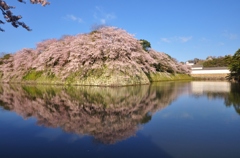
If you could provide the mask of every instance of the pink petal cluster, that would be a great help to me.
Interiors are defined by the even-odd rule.
[[[20,82],[24,74],[33,69],[37,71],[51,72],[52,73],[63,81],[73,73],[76,72],[81,71],[80,76],[85,74],[83,72],[87,72],[91,70],[99,69],[106,67],[110,70],[125,73],[128,71],[132,75],[138,75],[144,73],[146,74],[160,72],[164,72],[177,73],[190,74],[190,68],[179,63],[166,54],[152,50],[146,51],[142,48],[141,42],[132,35],[121,29],[113,27],[103,27],[88,34],[80,34],[73,36],[65,36],[59,40],[53,39],[46,40],[38,43],[36,49],[24,49],[19,51],[12,55],[12,57],[4,61],[0,66],[0,70],[2,73],[2,81],[9,81],[13,78]]]

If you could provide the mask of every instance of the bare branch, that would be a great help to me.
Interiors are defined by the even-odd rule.
[[[18,22],[18,24],[22,26],[24,28],[29,31],[32,31],[32,29],[31,29],[23,22]]]
[[[42,6],[45,6],[51,4],[46,0],[31,0],[29,1],[33,4],[42,4]]]
[[[26,4],[26,2],[22,0],[17,0],[20,2]]]
[[[16,7],[13,6],[10,6],[4,1],[0,0],[0,7],[5,10],[8,10]]]
[[[12,24],[12,26],[16,28],[20,26],[19,25],[23,27],[25,29],[29,31],[31,31],[31,29],[23,22],[21,22],[17,21],[23,17],[20,15],[17,16],[13,14],[10,10],[11,9],[16,8],[12,6],[9,6],[5,1],[1,0],[0,0],[0,9],[2,12],[2,14],[4,18],[6,21],[7,22]],[[29,1],[33,4],[42,4],[40,5],[44,6],[51,4],[46,0],[31,0]],[[18,2],[27,4],[26,3],[24,0],[23,0],[18,0]],[[4,22],[0,20],[0,24],[4,24]],[[4,31],[1,27],[0,30],[0,31]]]

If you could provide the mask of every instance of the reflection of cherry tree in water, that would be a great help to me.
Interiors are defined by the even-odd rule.
[[[36,117],[39,125],[50,127],[61,127],[64,131],[84,135],[90,135],[100,142],[108,144],[116,142],[127,138],[135,134],[141,124],[146,123],[151,120],[151,115],[157,111],[162,109],[169,105],[180,93],[176,88],[169,88],[173,86],[185,86],[172,83],[168,86],[160,86],[155,85],[151,86],[147,85],[143,86],[113,88],[101,87],[73,87],[69,88],[61,87],[39,86],[38,87],[30,86],[15,86],[5,85],[1,87],[0,101],[1,101],[0,105],[4,108],[8,110],[14,111],[25,118]]]

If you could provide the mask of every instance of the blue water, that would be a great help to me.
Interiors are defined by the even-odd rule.
[[[190,157],[199,158],[226,157],[237,158],[240,154],[240,88],[239,84],[231,84],[227,82],[168,82],[156,83],[149,85],[130,87],[109,88],[105,87],[76,87],[44,86],[2,85],[0,89],[0,158],[6,158],[55,157],[59,158],[64,157],[70,158],[81,157],[112,158],[113,157],[150,157],[183,158]]]

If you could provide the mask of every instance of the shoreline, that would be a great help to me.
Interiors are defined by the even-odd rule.
[[[135,82],[134,84],[134,81],[130,82],[123,81],[113,82],[111,84],[107,84],[107,82],[106,81],[104,85],[102,81],[101,84],[95,84],[100,82],[84,82],[86,83],[79,81],[80,82],[75,82],[69,83],[71,82],[66,82],[62,81],[45,79],[45,80],[40,79],[32,80],[12,81],[14,80],[8,81],[0,81],[0,84],[12,84],[31,85],[48,85],[67,86],[87,86],[106,87],[119,87],[132,86],[145,85],[149,85],[156,82],[176,81],[191,81],[194,79],[190,76],[192,75],[182,74],[175,74],[155,73],[157,74],[152,74],[147,77],[148,78],[148,82]],[[94,80],[89,80],[92,81]]]
[[[228,81],[227,78],[227,76],[230,74],[191,74],[191,75],[194,81],[195,80],[214,80],[212,81],[216,80],[223,81]]]

